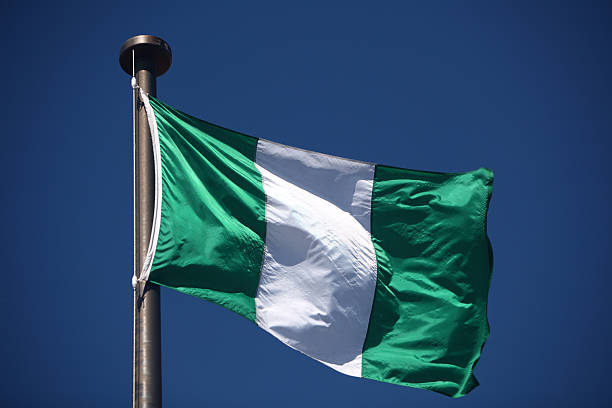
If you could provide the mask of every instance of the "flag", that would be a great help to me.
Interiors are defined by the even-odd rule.
[[[486,311],[493,256],[486,230],[486,218],[494,174],[486,168],[463,173],[439,173],[416,171],[330,156],[248,136],[187,115],[141,92],[150,125],[154,149],[156,194],[153,227],[149,249],[141,278],[215,303],[240,314],[287,345],[340,372],[352,376],[433,390],[454,397],[463,396],[479,384],[472,373],[489,333]]]

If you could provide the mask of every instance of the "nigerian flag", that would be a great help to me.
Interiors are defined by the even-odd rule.
[[[344,374],[437,391],[455,397],[464,395],[479,384],[472,373],[489,333],[486,311],[493,256],[485,228],[493,175],[487,168],[465,173],[431,173],[372,164],[299,149],[241,134],[192,117],[140,92],[152,132],[156,172],[155,216],[148,255],[140,278],[217,303],[249,319],[287,345]]]

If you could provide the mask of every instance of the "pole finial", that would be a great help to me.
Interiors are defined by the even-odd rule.
[[[152,61],[155,69],[155,76],[160,76],[168,70],[172,62],[172,53],[170,47],[167,42],[160,38],[152,35],[138,35],[131,38],[124,42],[120,51],[119,62],[123,70],[131,76],[133,71],[132,49],[134,52],[136,61],[143,60]]]

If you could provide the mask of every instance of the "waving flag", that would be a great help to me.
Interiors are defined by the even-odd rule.
[[[152,131],[156,171],[156,204],[151,242],[142,279],[208,300],[242,315],[289,346],[344,374],[437,391],[452,396],[463,396],[478,384],[472,372],[489,333],[486,310],[493,256],[486,231],[486,218],[493,178],[492,172],[486,169],[454,174],[424,172],[372,164],[303,150],[244,135],[194,118],[141,93]]]

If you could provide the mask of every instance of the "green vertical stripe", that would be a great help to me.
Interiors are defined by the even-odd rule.
[[[162,203],[159,239],[150,277],[150,281],[214,302],[255,321],[255,299],[263,256],[265,237],[265,198],[261,176],[254,164],[257,139],[210,124],[176,110],[152,97],[149,101],[155,112],[160,142],[162,167]]]
[[[486,309],[492,263],[491,248],[486,233],[486,217],[493,179],[492,171],[485,169],[459,174],[428,173],[381,166],[377,166],[373,183],[371,232],[378,263],[378,279],[369,327],[363,350],[362,375],[367,378],[433,390],[454,397],[465,395],[478,384],[472,372],[489,333]]]

